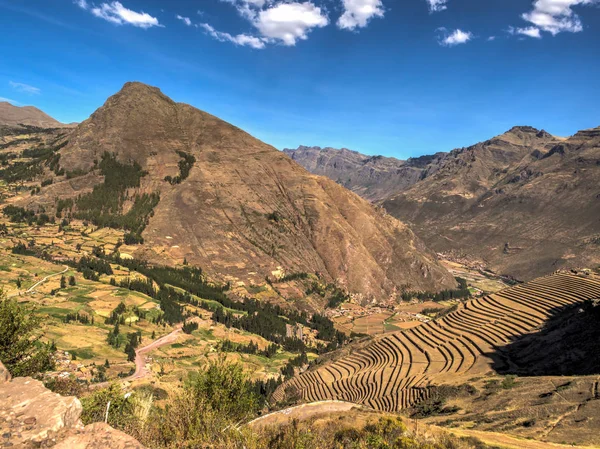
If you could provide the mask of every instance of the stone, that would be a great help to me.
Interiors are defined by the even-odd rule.
[[[82,412],[82,405],[76,397],[63,397],[46,389],[42,383],[31,378],[18,378],[0,384],[0,396],[2,400],[0,404],[0,431],[4,434],[10,434],[9,442],[19,446],[29,442],[40,443],[65,428],[72,428],[78,425],[80,416]]]
[[[0,384],[7,382],[11,380],[11,375],[9,371],[5,368],[1,361],[0,362]]]
[[[103,423],[97,423],[86,426],[82,431],[72,431],[70,435],[55,445],[53,449],[145,449],[136,439]]]

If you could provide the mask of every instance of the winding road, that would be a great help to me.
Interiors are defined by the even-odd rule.
[[[69,270],[69,267],[65,266],[64,270],[60,272],[48,275],[23,292],[20,291],[9,296],[10,297],[15,297],[20,295],[23,293],[34,293],[36,288],[40,285],[47,281],[49,279],[65,273]]]
[[[135,361],[136,369],[134,374],[124,379],[126,381],[131,381],[143,378],[150,374],[146,368],[145,354],[162,346],[175,342],[178,336],[182,331],[181,327],[178,327],[177,329],[142,348],[136,350],[136,354]]]

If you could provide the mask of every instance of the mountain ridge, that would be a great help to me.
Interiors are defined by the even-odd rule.
[[[364,193],[366,188],[376,192],[379,186],[366,183],[354,185],[353,190],[383,207],[392,215],[409,224],[428,246],[438,252],[465,255],[484,262],[490,269],[525,280],[552,272],[556,269],[600,264],[600,249],[593,242],[600,241],[597,212],[594,177],[600,167],[599,128],[583,130],[568,138],[558,137],[530,126],[515,126],[504,133],[469,147],[458,148],[448,153],[439,153],[425,162],[418,180],[410,180],[403,186],[401,181],[386,181],[383,186],[393,185],[393,190],[387,189],[387,197],[383,198]]]

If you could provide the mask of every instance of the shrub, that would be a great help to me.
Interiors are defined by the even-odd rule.
[[[8,299],[4,297],[4,293],[0,290],[0,330],[0,359],[13,376],[31,376],[54,368],[54,363],[50,346],[41,342],[43,334],[39,331],[42,321],[32,308],[20,304],[14,299]]]

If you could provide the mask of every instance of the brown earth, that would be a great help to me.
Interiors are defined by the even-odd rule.
[[[101,179],[93,165],[105,152],[113,152],[121,162],[137,161],[149,174],[142,180],[141,192],[160,192],[161,199],[144,233],[145,243],[133,255],[158,263],[181,264],[185,257],[190,264],[201,266],[209,275],[220,279],[259,283],[276,271],[319,273],[329,282],[333,281],[368,300],[387,297],[403,288],[436,291],[455,286],[455,280],[407,226],[327,178],[312,175],[281,152],[220,119],[185,104],[175,103],[155,88],[138,83],[127,83],[119,93],[113,96],[87,120],[78,126],[69,137],[69,144],[61,150],[60,165],[67,170],[83,169],[89,171],[89,175],[54,183],[33,199],[25,198],[24,205],[53,207],[56,197],[73,196],[87,191]],[[180,156],[176,151],[183,151],[197,158],[189,177],[180,184],[172,185],[164,180],[165,176],[178,176]]]

